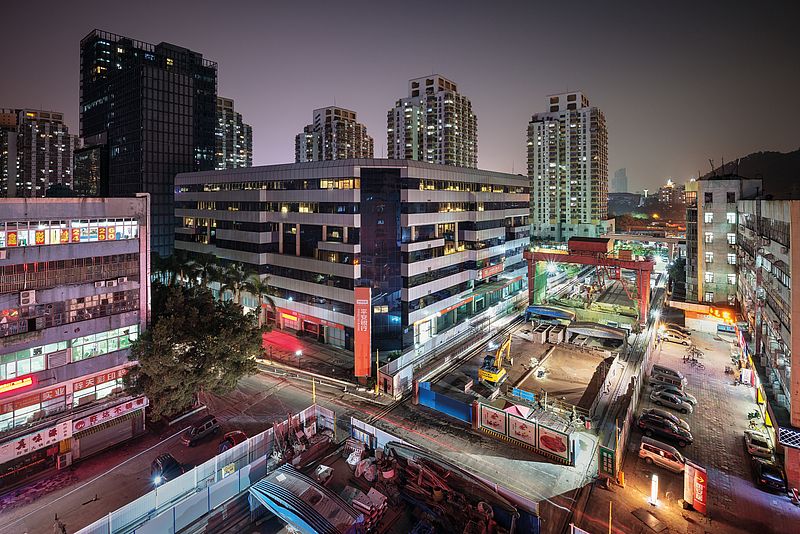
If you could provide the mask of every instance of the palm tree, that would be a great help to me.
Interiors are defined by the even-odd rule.
[[[233,296],[233,302],[239,305],[240,301],[241,291],[248,278],[252,275],[252,271],[243,267],[243,264],[239,263],[233,263],[224,269],[223,278],[224,282],[220,288],[221,296],[225,291],[230,291]]]
[[[209,283],[213,281],[213,272],[219,268],[217,257],[212,254],[198,253],[193,256],[192,264],[193,271],[201,286],[207,287]]]
[[[270,308],[276,316],[276,306],[272,297],[273,293],[273,288],[268,282],[269,278],[267,275],[263,278],[256,274],[252,274],[244,284],[243,289],[252,295],[257,298],[259,307],[258,316],[259,325],[260,327],[267,323],[266,316],[265,305]]]

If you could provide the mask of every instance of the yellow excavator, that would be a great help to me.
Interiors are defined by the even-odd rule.
[[[499,386],[507,377],[507,373],[503,365],[505,359],[513,366],[510,350],[512,339],[510,335],[500,346],[494,355],[487,354],[480,369],[478,369],[478,379],[493,386]]]

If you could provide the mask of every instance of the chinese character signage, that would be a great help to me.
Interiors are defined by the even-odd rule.
[[[75,433],[88,429],[138,410],[143,409],[148,405],[148,399],[145,397],[139,397],[132,400],[104,410],[83,418],[75,420],[73,422],[72,428]]]
[[[707,474],[705,469],[687,460],[685,465],[684,476],[684,500],[688,503],[698,512],[705,515],[707,507]]]
[[[495,265],[481,269],[478,274],[478,280],[481,280],[502,272],[505,268],[504,261],[502,261]]]
[[[367,287],[356,287],[354,290],[355,304],[354,308],[355,368],[355,376],[359,377],[370,376],[371,372],[371,316],[372,312],[371,297],[371,288]]]
[[[70,421],[64,421],[55,426],[43,429],[36,432],[19,437],[0,445],[0,464],[4,463],[57,443],[72,436],[72,426]]]
[[[1,382],[0,383],[0,395],[11,393],[17,394],[23,391],[31,389],[36,385],[36,381],[34,375],[29,375]]]
[[[507,413],[502,410],[481,403],[479,412],[480,420],[480,425],[485,428],[503,435],[507,435]]]
[[[508,416],[508,436],[514,439],[536,448],[536,423],[510,414]]]
[[[128,369],[122,368],[79,380],[73,383],[73,391],[79,391],[121,378],[128,372]]]
[[[612,478],[616,476],[615,462],[616,461],[614,450],[601,446],[599,448],[599,468],[600,474]]]

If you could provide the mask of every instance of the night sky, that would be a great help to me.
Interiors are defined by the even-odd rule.
[[[4,1],[0,61],[0,107],[34,107],[65,112],[70,130],[78,134],[79,40],[95,27],[151,43],[166,41],[195,50],[219,64],[219,94],[234,99],[237,109],[254,128],[254,164],[293,162],[293,136],[311,121],[312,109],[334,104],[355,110],[375,140],[375,156],[385,156],[387,110],[406,93],[408,79],[437,72],[455,81],[472,103],[478,118],[479,168],[525,174],[525,129],[532,113],[544,110],[545,94],[582,89],[593,104],[605,111],[609,130],[609,173],[627,166],[631,190],[655,186],[670,177],[680,182],[709,169],[708,159],[728,161],[758,150],[792,151],[800,146],[800,44],[796,3],[716,2],[521,2],[370,1],[221,2],[185,1],[135,2],[64,2]]]

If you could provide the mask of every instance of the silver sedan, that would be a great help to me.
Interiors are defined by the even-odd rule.
[[[663,391],[653,391],[650,396],[650,399],[657,405],[670,408],[684,414],[693,413],[693,408],[691,404],[682,400],[674,394]]]

